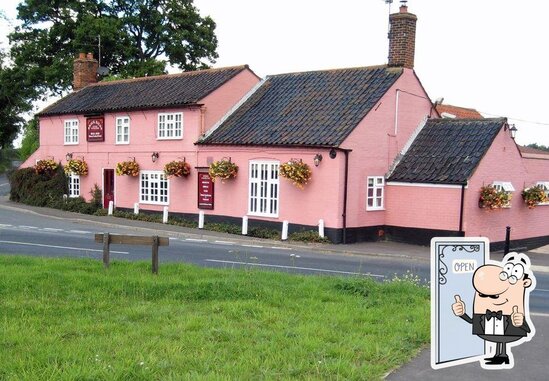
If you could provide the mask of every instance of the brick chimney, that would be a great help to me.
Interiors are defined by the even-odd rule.
[[[403,67],[413,69],[414,65],[415,43],[416,26],[417,16],[408,12],[408,9],[405,3],[400,6],[399,13],[394,13],[389,16],[390,27],[389,38],[389,50],[388,65],[390,66]]]
[[[73,69],[73,91],[79,90],[93,83],[97,83],[97,70],[99,66],[98,61],[94,58],[92,53],[79,53],[79,57],[74,60]]]

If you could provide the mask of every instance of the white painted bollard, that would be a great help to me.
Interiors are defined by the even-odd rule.
[[[287,220],[284,220],[283,222],[282,231],[282,235],[281,239],[283,240],[287,240],[288,238],[288,226],[289,224]]]
[[[134,214],[137,215],[139,214],[139,203],[135,202],[137,203],[134,203]]]
[[[168,208],[166,205],[163,209],[163,222],[165,225],[168,221]]]
[[[114,207],[114,203],[113,201],[109,201],[108,211],[108,215],[112,215],[113,213]]]
[[[248,216],[243,216],[242,221],[242,235],[247,235],[248,233]]]
[[[319,235],[322,239],[323,238],[325,237],[324,226],[324,221],[325,220],[321,219],[319,221]]]
[[[199,213],[199,218],[198,227],[199,229],[203,229],[204,227],[204,213],[205,212],[201,211]]]

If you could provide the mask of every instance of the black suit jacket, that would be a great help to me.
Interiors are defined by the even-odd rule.
[[[512,324],[511,317],[508,315],[503,315],[504,325],[504,336],[512,336],[525,337],[531,331],[525,318],[522,326],[516,327]],[[465,314],[460,317],[469,323],[473,325],[473,334],[478,335],[485,335],[485,314],[473,314],[473,318],[466,314]]]

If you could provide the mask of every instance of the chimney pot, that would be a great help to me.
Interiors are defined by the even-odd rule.
[[[73,90],[76,91],[81,89],[89,85],[97,82],[98,61],[93,58],[93,53],[79,53],[78,58],[74,60],[73,67]]]
[[[417,19],[416,15],[407,12],[407,5],[401,5],[399,13],[394,13],[389,16],[390,27],[389,40],[389,49],[388,66],[393,67],[404,67],[412,70],[414,66],[415,43],[416,25]]]

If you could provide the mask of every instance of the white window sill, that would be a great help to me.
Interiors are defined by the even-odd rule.
[[[157,137],[157,140],[181,140],[184,138],[182,137]]]
[[[81,196],[79,195],[70,195],[67,197],[72,198],[77,198]]]
[[[278,214],[274,215],[272,214],[268,214],[256,213],[248,212],[247,215],[250,216],[262,217],[269,218],[278,218],[279,216]]]
[[[535,205],[537,206],[549,206],[549,202],[545,202],[543,203],[539,203]]]
[[[367,212],[374,211],[384,211],[387,209],[383,208],[367,208],[366,210]]]
[[[64,145],[78,145],[79,143],[78,142],[74,142],[70,143],[65,142]]]
[[[128,145],[130,144],[129,140],[128,142],[117,142],[114,144],[119,145]]]
[[[140,201],[139,204],[148,205],[154,205],[169,206],[169,202],[165,203],[159,202]]]

